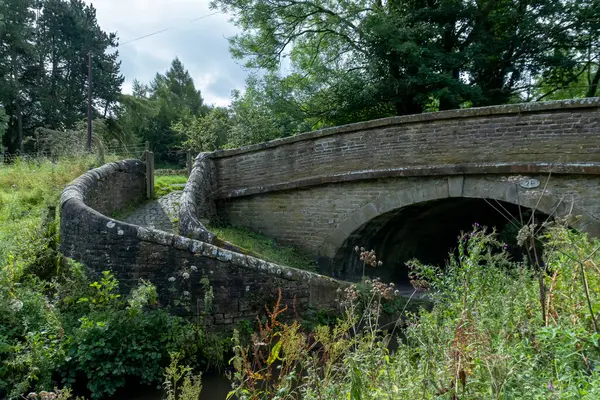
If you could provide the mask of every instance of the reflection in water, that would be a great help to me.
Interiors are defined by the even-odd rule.
[[[207,373],[202,375],[202,390],[200,400],[225,400],[228,393],[231,389],[231,383],[224,375]],[[113,400],[161,400],[165,397],[162,389],[156,387],[140,386],[130,381],[126,387],[110,399]]]

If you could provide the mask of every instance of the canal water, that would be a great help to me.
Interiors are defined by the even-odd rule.
[[[214,373],[207,373],[202,375],[202,388],[200,400],[225,400],[227,395],[231,390],[231,383],[225,376]],[[136,385],[133,381],[123,389],[117,392],[110,400],[161,400],[166,397],[161,387],[152,387]]]

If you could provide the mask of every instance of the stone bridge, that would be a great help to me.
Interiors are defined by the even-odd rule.
[[[215,239],[201,224],[201,220],[217,217],[276,238],[280,242],[301,248],[317,260],[321,273],[349,280],[357,280],[363,268],[351,250],[357,245],[375,249],[384,261],[384,267],[370,273],[398,282],[407,278],[404,262],[415,256],[426,262],[442,262],[453,247],[461,230],[467,230],[476,222],[510,232],[509,218],[519,222],[533,214],[538,221],[549,216],[572,214],[582,216],[576,226],[594,236],[600,236],[600,98],[486,107],[389,118],[320,130],[247,147],[199,155],[183,196],[180,214],[181,231],[186,235],[210,242]]]
[[[362,269],[352,249],[357,245],[375,249],[385,264],[369,273],[401,283],[407,277],[404,262],[415,256],[426,262],[443,262],[462,230],[469,230],[473,222],[496,227],[510,238],[511,222],[533,217],[539,221],[551,216],[573,214],[582,216],[574,226],[600,237],[600,98],[487,107],[390,118],[325,129],[247,147],[199,154],[181,198],[178,235],[129,224],[110,216],[119,209],[143,201],[145,192],[145,166],[141,161],[133,160],[110,164],[84,174],[66,188],[61,199],[61,251],[97,271],[111,268],[127,288],[143,277],[158,285],[164,300],[169,298],[170,277],[180,280],[182,271],[192,273],[188,289],[195,307],[201,307],[207,289],[197,282],[207,276],[214,290],[216,308],[211,315],[212,323],[231,326],[243,319],[252,319],[274,288],[281,287],[288,302],[295,297],[299,311],[334,306],[336,289],[345,284],[324,275],[347,280],[358,280]],[[205,221],[216,217],[276,238],[281,243],[293,245],[314,256],[322,275],[271,264],[243,254],[237,247],[219,240],[205,228]]]

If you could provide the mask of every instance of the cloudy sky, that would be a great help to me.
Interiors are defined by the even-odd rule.
[[[157,72],[165,72],[174,58],[178,56],[192,76],[207,104],[229,105],[231,90],[244,88],[247,72],[238,60],[233,60],[229,54],[227,37],[234,35],[238,31],[228,20],[227,16],[219,13],[194,22],[190,21],[214,12],[208,8],[209,0],[89,0],[97,10],[97,18],[102,29],[109,32],[117,32],[122,46],[119,50],[122,63],[121,70],[125,77],[123,91],[129,93],[134,78],[148,84]],[[162,33],[127,44],[126,42],[156,31],[172,27],[174,28]]]

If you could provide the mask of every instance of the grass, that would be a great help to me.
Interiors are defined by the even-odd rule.
[[[311,271],[316,271],[316,266],[314,261],[309,257],[294,247],[280,245],[272,238],[252,231],[245,228],[232,226],[220,227],[210,226],[207,228],[217,235],[219,239],[229,242],[243,249],[249,249],[248,254],[255,256],[264,260],[278,264]]]
[[[95,156],[85,156],[77,159],[63,160],[55,163],[42,159],[38,161],[24,161],[18,160],[10,165],[0,164],[0,265],[5,263],[10,253],[15,257],[20,258],[25,256],[23,246],[33,240],[50,205],[57,205],[63,189],[71,181],[89,169],[96,166]]]
[[[166,195],[174,191],[182,190],[182,186],[173,186],[187,183],[187,176],[183,175],[167,175],[165,176],[155,176],[154,194],[155,198],[158,198]]]

